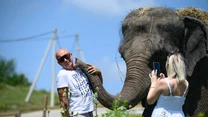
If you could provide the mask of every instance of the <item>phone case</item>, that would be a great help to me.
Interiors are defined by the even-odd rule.
[[[160,63],[158,62],[153,62],[153,69],[156,70],[157,70],[157,76],[161,75],[160,74]]]

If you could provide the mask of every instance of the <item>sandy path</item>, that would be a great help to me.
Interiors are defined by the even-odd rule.
[[[33,112],[27,113],[23,113],[22,112],[21,117],[42,117],[43,115],[43,111],[37,111]],[[60,110],[61,109],[53,109],[55,110],[50,110],[49,117],[61,117]],[[130,110],[129,111],[135,114],[142,114],[143,110],[143,108],[141,107],[136,107]],[[98,108],[97,111],[98,117],[103,117],[101,115],[107,112],[109,110],[105,108]],[[94,117],[96,115],[94,110],[93,114],[94,112]],[[47,116],[45,117],[48,117],[48,113]]]

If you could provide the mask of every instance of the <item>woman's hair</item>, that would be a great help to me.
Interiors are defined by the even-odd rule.
[[[176,77],[176,78],[178,82],[179,83],[184,82],[186,79],[186,68],[183,56],[179,53],[177,52],[175,52],[171,54],[167,59],[166,65],[167,75],[169,78]]]

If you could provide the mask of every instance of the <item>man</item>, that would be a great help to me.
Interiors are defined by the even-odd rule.
[[[84,73],[78,68],[75,68],[73,62],[72,53],[69,53],[68,50],[64,49],[59,49],[56,53],[56,58],[59,65],[63,67],[59,72],[57,76],[57,82],[56,80],[58,95],[59,95],[60,105],[63,110],[61,112],[64,117],[76,116],[77,117],[93,117],[94,104],[93,103],[93,94],[91,89],[90,88],[88,79]],[[97,74],[102,82],[102,77],[101,73],[99,69],[93,66],[88,64],[88,72],[92,74]]]

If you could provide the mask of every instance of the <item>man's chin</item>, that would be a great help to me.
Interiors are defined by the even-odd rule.
[[[69,70],[74,70],[74,67],[64,67],[64,69]]]

